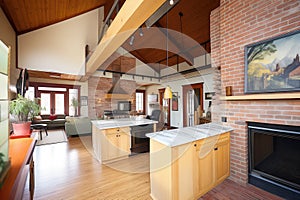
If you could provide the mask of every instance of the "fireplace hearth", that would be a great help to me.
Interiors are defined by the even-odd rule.
[[[249,183],[282,197],[289,199],[300,199],[300,127],[298,126],[279,125],[253,122],[248,122],[249,160]]]

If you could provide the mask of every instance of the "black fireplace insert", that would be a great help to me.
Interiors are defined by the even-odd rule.
[[[285,198],[286,199],[300,199],[300,127],[298,126],[279,125],[253,122],[248,122],[249,160],[249,183],[266,190],[272,193]]]

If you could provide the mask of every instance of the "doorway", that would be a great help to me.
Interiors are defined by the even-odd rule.
[[[166,128],[170,128],[171,125],[170,120],[170,99],[166,99],[162,98],[164,97],[165,88],[161,89],[159,89],[160,103],[161,107],[162,105],[163,111],[164,127]]]
[[[195,118],[195,111],[199,110],[199,109],[203,110],[203,83],[198,83],[194,84],[181,86],[183,87],[182,91],[184,92],[182,94],[183,98],[183,127],[196,125],[195,122],[196,121]]]

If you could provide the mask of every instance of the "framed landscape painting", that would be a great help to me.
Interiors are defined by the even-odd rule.
[[[273,38],[253,44],[245,46],[245,93],[259,93],[272,92],[295,91],[300,91],[300,63],[299,59],[300,53],[300,30]]]

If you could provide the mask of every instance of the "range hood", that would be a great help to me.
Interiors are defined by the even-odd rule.
[[[113,73],[112,76],[112,86],[105,96],[105,99],[129,99],[130,97],[130,95],[123,89],[122,89],[120,81],[120,76],[122,76],[118,73]]]

